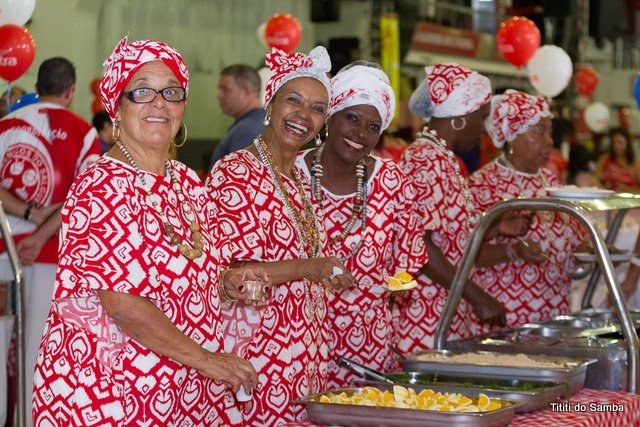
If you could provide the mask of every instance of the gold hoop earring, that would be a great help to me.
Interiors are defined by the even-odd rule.
[[[455,117],[451,119],[451,126],[454,130],[459,131],[465,128],[466,126],[466,119],[463,117],[458,117],[462,120],[462,124],[460,127],[456,127],[455,125],[455,121],[456,117]]]
[[[121,131],[117,124],[117,122],[114,122],[112,130],[112,136],[114,143],[118,142],[120,137],[120,131]],[[116,132],[116,128],[117,130],[117,135]]]
[[[182,142],[178,145],[176,145],[173,141],[172,139],[171,143],[177,148],[178,148],[182,147],[185,143],[187,139],[187,128],[185,123],[181,121],[180,123],[183,127],[184,125],[184,138]]]

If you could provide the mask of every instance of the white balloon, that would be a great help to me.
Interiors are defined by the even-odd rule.
[[[573,72],[573,68],[571,60],[568,54],[560,47],[553,45],[544,45],[537,49],[535,53],[527,64],[527,73],[530,81],[534,88],[541,94],[547,97],[553,97],[561,93],[568,85],[572,78]]]
[[[35,0],[0,0],[0,26],[7,24],[14,24],[22,27],[30,18],[35,8]]]
[[[273,73],[268,67],[262,67],[257,71],[260,77],[261,81],[261,99],[265,100],[264,99],[264,92],[266,88],[266,86]]]
[[[607,106],[600,102],[595,102],[590,104],[585,108],[584,113],[584,119],[586,124],[592,132],[597,133],[601,133],[607,129],[610,119],[610,112]]]
[[[269,49],[269,46],[266,39],[265,34],[266,30],[267,22],[263,22],[257,27],[256,32],[256,37],[260,44],[267,49]]]

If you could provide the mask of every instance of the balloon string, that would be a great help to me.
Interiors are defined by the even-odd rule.
[[[6,111],[8,113],[11,104],[10,100],[11,96],[11,82],[8,82],[7,85],[8,89],[7,90],[6,102],[7,106]]]

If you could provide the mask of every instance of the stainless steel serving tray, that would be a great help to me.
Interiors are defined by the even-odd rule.
[[[538,382],[540,389],[535,391],[511,390],[484,388],[480,385],[471,384],[467,386],[447,385],[422,385],[418,383],[404,382],[393,382],[396,384],[413,388],[418,393],[424,389],[436,389],[443,393],[459,393],[465,396],[477,398],[481,392],[493,399],[516,401],[522,402],[524,404],[516,407],[515,412],[520,414],[533,412],[541,410],[545,410],[549,408],[550,403],[555,402],[564,397],[568,397],[569,391],[565,384]],[[371,386],[381,389],[383,385],[389,385],[385,382],[365,380],[354,380],[353,385],[359,387]],[[490,380],[476,379],[480,382],[485,381],[490,384]],[[419,375],[415,381],[419,381]]]
[[[509,405],[495,411],[476,413],[465,413],[396,408],[364,406],[359,405],[318,402],[311,400],[328,393],[338,394],[344,392],[348,395],[362,392],[363,388],[355,387],[347,387],[332,390],[308,396],[302,400],[295,400],[290,403],[305,405],[310,420],[315,423],[325,425],[337,425],[345,427],[453,427],[497,427],[508,426],[511,422],[516,409],[524,403],[506,400]],[[393,384],[382,383],[377,388],[381,390],[393,390]],[[440,388],[428,387],[437,392]]]
[[[469,352],[454,352],[446,350],[427,350],[407,355],[405,359],[398,359],[402,366],[402,371],[433,373],[481,378],[508,379],[516,379],[532,381],[541,381],[563,383],[569,384],[570,393],[574,394],[582,389],[585,381],[588,365],[595,362],[595,359],[577,359],[547,356],[528,356],[535,360],[560,363],[568,363],[572,366],[565,368],[541,368],[510,366],[494,366],[487,364],[469,364],[426,361],[420,361],[412,358],[427,354],[439,355],[446,359],[456,355],[464,354]],[[503,353],[477,352],[484,355],[499,355]]]

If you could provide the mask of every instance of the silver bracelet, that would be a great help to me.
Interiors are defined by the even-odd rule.
[[[630,263],[636,266],[640,267],[640,257],[639,257],[636,255],[635,255],[631,258]]]

